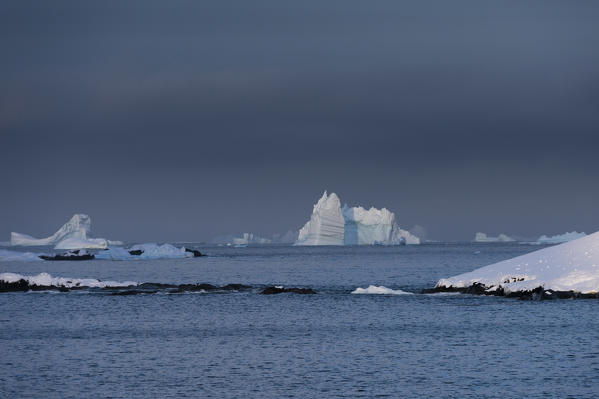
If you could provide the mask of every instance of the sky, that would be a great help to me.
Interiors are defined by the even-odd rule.
[[[471,240],[477,231],[526,237],[576,230],[589,233],[599,230],[599,156],[599,3],[592,1],[321,1],[283,2],[279,0],[234,1],[15,1],[0,2],[0,241],[8,240],[12,230],[37,236],[50,235],[77,211],[91,215],[93,236],[130,241],[208,241],[221,234],[251,232],[264,236],[301,228],[324,190],[337,193],[345,204],[392,209],[402,227],[423,226],[430,240]]]

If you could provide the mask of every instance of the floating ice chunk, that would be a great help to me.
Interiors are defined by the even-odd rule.
[[[599,292],[599,231],[590,235],[558,245],[546,248],[480,268],[473,271],[445,279],[438,280],[437,287],[448,287],[460,288],[469,287],[476,283],[484,284],[486,287],[501,286],[506,292],[529,291],[541,286],[546,290],[561,291],[573,291],[583,293],[592,293]]]
[[[12,251],[0,249],[0,261],[39,261],[43,260],[39,257],[39,254],[28,252],[22,252]]]
[[[357,287],[353,292],[352,290],[351,294],[372,294],[393,295],[412,295],[413,293],[400,290],[395,290],[382,286],[369,285],[371,286],[364,288]]]
[[[83,249],[106,248],[108,244],[107,240],[99,238],[89,238],[88,234],[91,230],[91,220],[89,216],[84,214],[76,214],[55,233],[50,237],[39,239],[25,234],[13,232],[11,234],[11,245],[16,246],[37,246],[56,245],[54,249]]]
[[[323,195],[315,205],[310,219],[299,232],[295,245],[344,245],[344,230],[345,222],[341,210],[341,204],[337,195],[333,193],[329,196],[325,190]]]
[[[173,259],[178,258],[182,258],[193,257],[193,254],[185,251],[185,247],[178,248],[170,244],[163,244],[161,245],[154,243],[137,244],[130,248],[130,251],[140,250],[144,251],[140,255],[136,256],[141,259],[150,259],[171,258]]]
[[[586,236],[586,233],[583,232],[581,233],[574,231],[572,232],[567,232],[563,234],[559,235],[550,236],[542,235],[537,241],[537,243],[542,244],[555,244],[567,242]]]
[[[475,233],[475,237],[474,241],[477,242],[484,242],[488,243],[493,242],[511,242],[515,241],[514,239],[504,234],[498,234],[500,235],[496,237],[488,236],[487,234],[480,232]]]
[[[63,287],[69,288],[76,287],[91,287],[95,288],[110,287],[125,287],[138,284],[137,282],[129,281],[124,282],[108,281],[103,281],[95,279],[78,279],[59,277],[53,277],[47,273],[43,273],[33,276],[27,276],[14,273],[0,273],[0,280],[9,283],[17,282],[22,279],[33,285]]]

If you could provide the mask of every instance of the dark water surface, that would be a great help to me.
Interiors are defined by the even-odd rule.
[[[280,294],[267,297],[249,292],[166,294],[115,296],[88,292],[0,294],[0,396],[48,398],[115,397],[453,397],[458,398],[503,397],[593,397],[599,395],[599,300],[571,300],[531,302],[503,298],[460,295],[351,295],[353,289],[373,284],[414,292],[433,285],[437,280],[540,248],[521,244],[429,244],[404,247],[299,247],[199,248],[213,256],[181,260],[53,262],[0,262],[0,271],[32,275],[47,271],[54,276],[138,282],[279,285],[315,288],[319,295]]]

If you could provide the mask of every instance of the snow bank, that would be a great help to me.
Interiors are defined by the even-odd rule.
[[[574,231],[572,232],[567,232],[563,234],[559,235],[549,236],[543,235],[538,239],[536,243],[541,244],[557,244],[571,241],[586,236],[586,233],[583,232],[581,233]]]
[[[55,245],[55,249],[63,249],[67,250],[76,249],[90,249],[107,248],[109,241],[101,238],[88,238],[88,234],[91,230],[91,220],[89,216],[84,214],[76,214],[55,233],[50,237],[38,239],[25,234],[13,232],[11,234],[11,245],[16,246],[38,246]],[[122,244],[119,240],[115,242]]]
[[[342,209],[338,196],[334,193],[328,196],[326,190],[314,208],[310,221],[300,230],[296,245],[385,245],[420,244],[420,239],[407,231],[400,228],[396,223],[395,214],[385,208],[379,209],[372,207],[367,210],[362,207],[349,207],[345,205]]]
[[[22,252],[12,251],[0,249],[0,261],[42,261],[38,254],[33,253],[29,252]]]
[[[337,195],[333,193],[329,196],[325,190],[323,195],[315,205],[310,219],[299,232],[295,245],[344,245],[344,228],[345,222],[342,214],[340,201]]]
[[[487,234],[480,232],[475,233],[475,237],[474,241],[477,242],[484,242],[488,243],[493,242],[511,242],[515,241],[514,239],[504,234],[498,234],[500,235],[496,237],[488,236]]]
[[[400,290],[395,290],[382,286],[369,285],[371,286],[364,288],[357,287],[353,292],[352,290],[351,294],[371,294],[392,295],[411,295],[414,293],[407,292]]]
[[[599,292],[599,232],[562,244],[546,248],[511,259],[486,266],[473,271],[449,278],[439,280],[436,287],[459,288],[469,287],[476,283],[480,283],[487,287],[502,287],[506,293],[532,290],[540,286],[547,290],[560,291],[571,291],[583,293],[592,293]]]
[[[47,286],[64,287],[68,288],[77,287],[91,287],[95,288],[112,287],[125,287],[139,284],[136,282],[128,281],[124,282],[108,281],[103,281],[95,279],[78,279],[59,277],[53,277],[47,273],[41,273],[35,276],[26,276],[14,273],[0,273],[0,280],[9,283],[17,282],[22,279],[26,281],[31,285]]]

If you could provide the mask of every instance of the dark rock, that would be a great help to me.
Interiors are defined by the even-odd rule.
[[[0,280],[0,292],[24,292],[29,290],[29,284],[26,280],[22,279],[18,280],[20,281],[10,283],[3,280]]]
[[[231,290],[238,291],[250,289],[253,287],[241,284],[237,284],[233,283],[232,284],[228,284],[224,286],[221,287],[222,290]]]
[[[309,288],[284,288],[280,287],[270,286],[261,291],[260,294],[267,295],[271,295],[285,293],[308,294],[316,294],[316,293],[313,289]]]
[[[136,249],[138,250],[130,250],[128,251],[130,255],[136,256],[140,256],[144,251],[140,249]]]
[[[193,253],[194,257],[198,257],[205,256],[200,251],[193,249],[185,248],[185,252]]]

